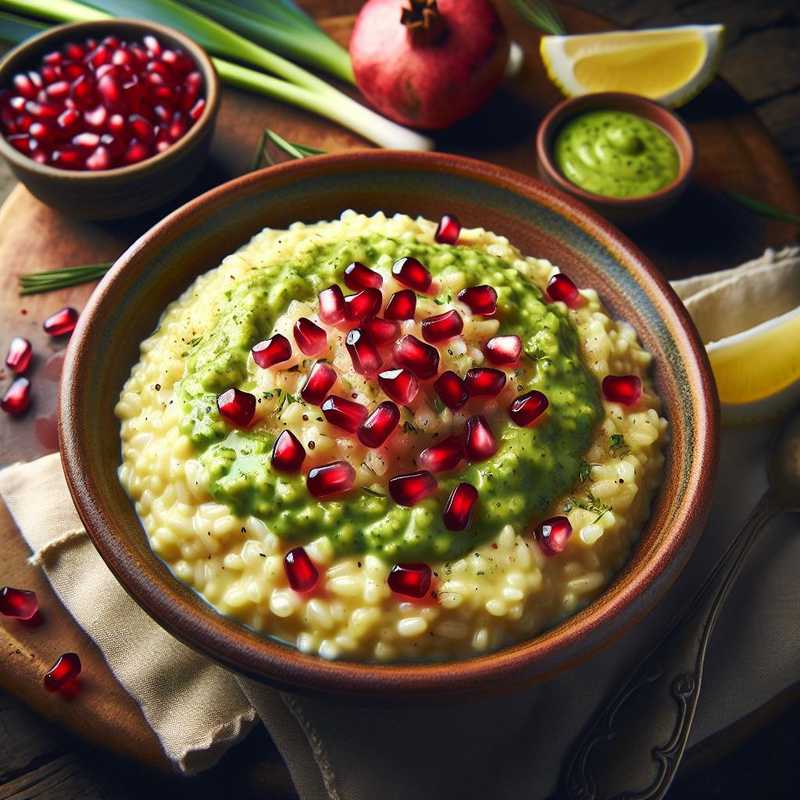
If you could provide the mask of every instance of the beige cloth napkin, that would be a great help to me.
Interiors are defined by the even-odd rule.
[[[564,752],[602,699],[696,589],[765,489],[764,462],[769,429],[727,430],[722,441],[721,469],[709,525],[691,562],[659,608],[617,645],[548,684],[499,698],[472,697],[457,703],[368,707],[337,699],[283,694],[229,672],[187,649],[154,623],[121,589],[90,543],[70,502],[57,454],[0,471],[0,491],[22,533],[65,606],[99,646],[119,681],[139,703],[175,768],[187,774],[208,768],[260,718],[286,760],[302,800],[404,800],[545,797],[554,790]],[[707,662],[706,678],[691,742],[697,743],[764,704],[800,680],[800,582],[800,522],[787,516],[775,521],[751,556],[721,618]],[[675,287],[708,339],[716,339],[786,310],[786,302],[800,303],[800,248],[771,252],[736,269],[678,282]],[[133,670],[129,654],[132,648],[139,654]]]

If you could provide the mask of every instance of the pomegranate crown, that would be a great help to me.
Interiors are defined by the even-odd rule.
[[[425,43],[434,43],[443,35],[445,28],[441,15],[437,6],[437,0],[409,0],[409,7],[403,7],[401,15],[401,22],[415,39]]]

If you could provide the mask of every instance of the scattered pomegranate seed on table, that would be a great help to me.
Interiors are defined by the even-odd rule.
[[[436,492],[438,485],[436,478],[427,470],[422,470],[416,472],[395,476],[390,479],[388,483],[389,492],[393,500],[398,504],[404,506],[412,506]]]
[[[416,311],[416,294],[410,289],[396,291],[391,297],[384,312],[384,317],[389,320],[393,320],[402,321],[414,318]]]
[[[340,460],[309,470],[307,477],[307,487],[310,493],[316,497],[326,497],[347,492],[354,486],[356,476],[354,468],[346,461]]]
[[[289,584],[294,591],[305,592],[312,590],[317,585],[319,578],[319,571],[303,547],[295,547],[284,556],[284,567]]]
[[[343,294],[340,287],[334,284],[320,292],[318,298],[320,319],[327,324],[331,325],[335,325],[341,322],[345,319],[345,303]]]
[[[279,435],[275,441],[272,452],[271,458],[271,462],[274,467],[280,471],[291,473],[298,472],[305,458],[306,453],[302,444],[292,432],[288,430],[284,430]]]
[[[380,447],[397,427],[400,419],[400,410],[393,401],[384,401],[375,408],[357,431],[357,436],[361,443],[370,448]]]
[[[483,396],[493,397],[498,395],[504,387],[507,379],[505,373],[500,370],[493,368],[485,368],[481,367],[468,370],[464,379],[465,388],[470,397]]]
[[[43,326],[44,331],[49,335],[55,337],[65,336],[71,334],[74,330],[77,324],[79,316],[79,312],[75,309],[71,307],[64,307],[50,316],[44,321]]]
[[[377,315],[380,311],[383,300],[381,292],[377,289],[373,288],[366,288],[355,293],[344,297],[345,307],[345,318],[350,321],[359,322]]]
[[[433,377],[438,370],[439,362],[439,352],[433,347],[421,341],[411,334],[402,337],[394,344],[393,355],[397,364],[409,370],[418,378],[425,379]]]
[[[450,409],[455,411],[463,407],[469,398],[465,385],[461,378],[452,371],[449,370],[442,373],[434,383],[434,388],[442,402]]]
[[[487,343],[485,347],[485,352],[490,363],[497,365],[507,365],[516,363],[520,357],[522,349],[522,345],[520,337],[516,335],[502,335],[491,338]]]
[[[22,621],[27,621],[32,619],[37,613],[39,609],[38,600],[36,594],[32,591],[5,586],[0,589],[0,614]]]
[[[457,243],[461,230],[461,225],[459,220],[454,214],[446,214],[441,217],[434,236],[436,243],[454,245]]]
[[[69,43],[43,57],[39,70],[15,75],[10,90],[0,94],[0,131],[17,150],[41,163],[69,170],[106,170],[135,163],[165,150],[186,134],[204,112],[203,79],[193,60],[181,50],[164,48],[155,37],[145,36],[144,43],[123,41],[110,35],[98,44],[92,40]]]
[[[466,423],[466,429],[465,448],[468,459],[472,461],[482,461],[488,459],[497,451],[498,445],[495,437],[485,418],[479,414],[469,418]]]
[[[28,339],[22,337],[16,336],[11,341],[5,361],[6,366],[18,375],[26,372],[30,364],[33,353],[32,345]]]
[[[353,290],[357,290],[369,288],[380,289],[383,282],[383,277],[377,272],[371,269],[359,262],[353,262],[344,269],[344,284]]]
[[[236,388],[232,388],[218,396],[217,401],[218,410],[222,417],[235,426],[244,428],[250,424],[255,413],[256,399],[254,395]]]
[[[356,328],[349,331],[345,339],[345,345],[351,358],[354,370],[362,375],[367,376],[373,375],[379,370],[383,363],[382,359],[375,345],[369,336],[362,329]]]
[[[416,291],[423,292],[427,292],[432,282],[432,276],[425,266],[418,259],[411,257],[404,257],[395,262],[392,268],[392,274],[398,282]]]
[[[492,287],[485,284],[466,288],[459,292],[458,299],[469,307],[473,314],[484,316],[490,316],[496,313],[497,291]]]
[[[300,391],[300,395],[305,401],[314,405],[320,405],[327,396],[337,379],[337,374],[334,368],[328,363],[324,361],[317,361],[311,369]]]
[[[611,402],[615,402],[630,406],[634,405],[640,400],[642,392],[642,387],[640,377],[633,375],[618,376],[612,375],[607,375],[602,382],[602,389],[604,397]]]
[[[328,344],[326,332],[312,321],[304,317],[300,317],[295,323],[293,330],[293,334],[296,342],[301,351],[306,355],[311,356],[318,355],[327,349]]]
[[[418,461],[419,465],[432,473],[453,470],[463,459],[465,455],[463,437],[451,436],[426,448],[419,454]]]
[[[432,571],[428,565],[420,563],[394,565],[390,571],[387,582],[391,590],[395,593],[419,599],[425,596],[430,590],[432,579]]]
[[[383,319],[379,317],[373,317],[363,322],[362,328],[376,345],[383,345],[393,341],[399,336],[400,330],[399,322]]]
[[[15,379],[8,388],[0,401],[0,407],[5,412],[13,416],[20,416],[24,414],[30,406],[31,399],[30,392],[30,382],[25,376],[20,376]]]
[[[472,485],[468,483],[459,483],[453,490],[448,499],[443,514],[443,521],[447,529],[455,531],[464,530],[469,524],[471,515],[478,499],[478,490]]]
[[[285,361],[291,358],[292,352],[291,344],[287,338],[279,333],[255,345],[251,350],[254,361],[260,368],[268,368],[274,365]]]
[[[51,668],[45,675],[43,680],[45,688],[49,691],[54,692],[66,689],[77,678],[81,671],[81,662],[79,657],[76,653],[68,652],[60,656]]]
[[[564,302],[569,308],[574,309],[581,305],[583,299],[578,289],[572,280],[568,276],[563,273],[557,273],[551,278],[547,284],[546,289],[547,294],[551,300]]]
[[[536,526],[534,533],[537,543],[544,554],[548,556],[554,556],[564,551],[567,541],[572,532],[572,527],[568,519],[563,516],[556,516],[545,520]]]
[[[355,433],[364,422],[369,414],[367,407],[362,404],[332,394],[321,405],[322,412],[328,422],[351,433]]]
[[[378,381],[380,386],[387,395],[393,400],[403,405],[407,405],[413,401],[418,393],[419,387],[417,379],[410,371],[403,369],[394,369],[381,372],[378,376]]]
[[[549,402],[546,396],[541,392],[537,390],[533,390],[529,392],[519,396],[513,401],[509,409],[509,415],[516,424],[522,427],[529,426],[538,420],[548,407]]]
[[[423,338],[430,343],[436,343],[444,341],[460,334],[463,329],[463,321],[459,313],[454,310],[450,310],[441,314],[423,319],[421,325],[421,330]]]

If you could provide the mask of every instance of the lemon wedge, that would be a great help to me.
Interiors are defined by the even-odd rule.
[[[666,28],[565,36],[544,36],[541,40],[541,56],[551,79],[567,97],[610,90],[639,94],[668,106],[677,107],[687,102],[704,88],[714,77],[722,49],[724,25],[691,25]]]

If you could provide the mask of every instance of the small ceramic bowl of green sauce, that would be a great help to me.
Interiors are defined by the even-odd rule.
[[[537,134],[538,173],[545,181],[575,196],[617,224],[630,227],[652,220],[676,202],[689,183],[695,162],[695,151],[690,133],[676,115],[655,103],[638,95],[611,92],[586,95],[561,101],[542,121]]]

